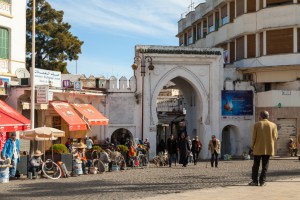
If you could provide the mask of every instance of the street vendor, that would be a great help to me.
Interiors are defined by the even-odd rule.
[[[84,143],[81,142],[76,146],[77,150],[75,154],[75,158],[76,157],[82,161],[82,168],[83,174],[88,174],[88,173],[85,168],[87,167],[91,167],[92,163],[92,161],[87,159],[85,154],[85,150],[86,146]]]
[[[130,148],[129,146],[128,156],[129,158],[136,155],[135,149],[134,146],[133,141],[131,141],[129,142],[130,146],[129,144]]]
[[[29,161],[29,172],[32,172],[32,178],[35,179],[37,178],[36,173],[37,172],[41,170],[42,168],[43,161],[42,161],[41,157],[43,154],[40,150],[36,150],[34,154],[30,160]]]

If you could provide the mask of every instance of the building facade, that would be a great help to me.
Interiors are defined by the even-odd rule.
[[[300,128],[300,117],[299,113],[300,105],[297,100],[300,90],[300,26],[300,0],[209,0],[198,5],[182,19],[178,23],[178,37],[180,46],[200,47],[219,47],[224,49],[224,90],[254,90],[255,120],[258,120],[258,113],[263,110],[268,110],[271,115],[271,120],[277,124],[279,132],[279,139],[277,143],[277,155],[288,155],[287,144],[290,138],[296,138]],[[243,128],[251,130],[251,126],[252,121],[248,124],[236,124],[235,129]],[[250,134],[249,130],[243,134]]]
[[[9,86],[18,84],[18,80],[17,78],[23,71],[23,74],[28,72],[25,70],[26,42],[26,1],[10,0],[0,0],[0,95],[4,100],[9,91]]]

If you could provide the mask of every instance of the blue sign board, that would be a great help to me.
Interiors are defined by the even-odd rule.
[[[222,99],[222,116],[246,116],[253,115],[253,91],[222,91],[221,97]]]

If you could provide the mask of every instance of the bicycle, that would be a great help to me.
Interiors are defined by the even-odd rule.
[[[44,176],[50,179],[59,179],[61,177],[62,171],[61,173],[61,168],[54,162],[50,159],[47,159],[44,163],[43,161],[42,167],[42,171]]]

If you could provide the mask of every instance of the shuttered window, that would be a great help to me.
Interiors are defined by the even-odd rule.
[[[0,28],[0,59],[8,59],[9,53],[9,33],[8,29]]]
[[[289,4],[293,3],[293,0],[266,0],[267,7],[276,6],[284,5],[285,4]]]
[[[235,43],[234,42],[230,42],[230,63],[233,63],[235,59]]]
[[[256,57],[256,39],[255,34],[251,34],[253,35],[247,35],[247,58],[252,58]]]
[[[232,23],[235,17],[235,3],[234,2],[230,2],[230,23]]]
[[[241,37],[236,39],[236,60],[239,60],[244,59],[244,36]]]
[[[228,23],[228,18],[227,9],[227,5],[226,5],[222,7],[221,10],[221,17],[222,23],[220,24],[224,25]]]
[[[208,24],[209,32],[213,32],[214,31],[213,20],[213,15],[210,15],[208,18]]]
[[[259,35],[260,41],[259,40],[260,44],[260,56],[263,56],[263,33],[262,31]]]
[[[263,9],[263,0],[260,0],[259,4],[260,2],[259,6],[259,9]]]
[[[300,53],[300,28],[298,28],[298,53]]]
[[[256,0],[247,0],[247,13],[249,13],[256,12]]]
[[[201,39],[201,23],[198,23],[197,26],[197,40]]]
[[[280,29],[282,30],[277,30],[267,31],[267,41],[266,39],[267,45],[267,55],[277,54],[288,53],[293,53],[293,29]]]
[[[236,15],[237,17],[244,14],[244,0],[240,0],[236,1]]]

